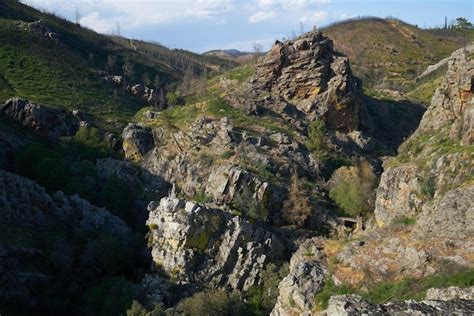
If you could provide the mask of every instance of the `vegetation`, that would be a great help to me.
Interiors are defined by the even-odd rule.
[[[308,132],[308,139],[306,144],[308,148],[316,158],[323,160],[328,156],[328,150],[326,140],[326,129],[324,121],[320,119],[316,119],[310,126]]]
[[[370,88],[386,88],[398,90],[408,90],[414,82],[414,79],[424,71],[428,65],[434,64],[448,56],[455,50],[474,40],[474,29],[422,29],[417,26],[408,24],[397,19],[389,18],[385,19],[369,17],[360,17],[339,22],[324,28],[323,33],[334,41],[335,48],[348,56],[355,75],[363,79],[364,85]]]
[[[393,223],[397,225],[403,225],[407,226],[410,225],[414,225],[416,223],[416,219],[415,218],[405,217],[399,217],[394,220]]]
[[[227,294],[225,290],[219,289],[220,290],[215,290],[195,293],[192,297],[185,299],[181,302],[179,304],[176,309],[181,315],[190,316],[198,315],[219,316],[227,316],[248,315],[246,308],[238,295],[239,294]]]
[[[272,263],[269,263],[261,275],[262,284],[251,288],[246,296],[248,304],[249,314],[257,316],[269,315],[277,300],[279,293],[278,286],[280,282],[289,272],[289,265],[286,263],[279,267]]]
[[[291,180],[291,186],[289,190],[288,197],[284,204],[283,209],[283,218],[288,222],[295,225],[302,227],[307,219],[311,216],[312,208],[309,198],[305,193],[301,185],[297,174],[294,170]]]
[[[107,146],[94,128],[81,128],[77,135],[67,142],[56,145],[50,145],[43,143],[33,143],[23,146],[14,156],[14,168],[15,172],[28,178],[35,180],[49,191],[54,192],[60,190],[69,195],[77,194],[96,205],[105,207],[131,224],[133,223],[131,211],[134,198],[140,193],[139,188],[132,189],[115,176],[102,180],[97,173],[95,166],[95,159],[107,156],[108,152]]]
[[[345,285],[335,286],[330,277],[322,292],[316,295],[315,299],[317,303],[318,309],[323,310],[327,308],[328,302],[331,296],[335,295],[352,294],[356,294],[360,295],[365,299],[372,303],[377,304],[385,303],[389,301],[399,301],[411,299],[419,301],[425,299],[428,288],[445,288],[450,286],[469,287],[474,285],[474,270],[462,270],[456,269],[443,272],[421,279],[409,278],[399,282],[384,282],[370,287],[368,291],[363,291],[351,288]]]
[[[145,307],[139,302],[137,300],[133,300],[131,307],[127,310],[127,316],[163,316],[165,315],[164,308],[162,304],[155,304],[150,310]]]
[[[233,202],[233,207],[249,218],[255,221],[259,220],[266,221],[269,215],[269,211],[265,205],[261,205],[254,196],[251,190],[248,186],[243,186],[242,190],[234,197]]]
[[[342,167],[336,171],[335,176],[338,180],[336,185],[331,188],[329,192],[329,196],[344,213],[351,216],[358,216],[367,214],[373,207],[374,197],[374,190],[377,184],[377,179],[369,163],[365,161],[358,161],[354,167]]]

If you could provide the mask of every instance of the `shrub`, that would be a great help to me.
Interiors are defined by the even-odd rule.
[[[300,184],[296,171],[294,171],[291,180],[291,186],[288,195],[288,199],[284,202],[283,209],[283,216],[286,221],[294,225],[303,226],[305,222],[310,216],[312,212],[312,208],[308,197],[305,193]]]
[[[125,314],[126,309],[131,306],[133,300],[138,294],[138,287],[120,276],[116,278],[108,278],[103,280],[98,284],[88,289],[83,298],[83,309],[85,315],[109,315],[113,316]]]
[[[268,209],[262,205],[254,198],[253,194],[248,187],[248,185],[244,185],[241,191],[237,194],[235,196],[233,200],[233,206],[240,212],[248,217],[253,220],[259,220],[266,221],[268,217]]]
[[[403,225],[414,225],[416,223],[416,219],[415,218],[403,217],[398,217],[400,218],[396,218],[393,222],[394,224]]]
[[[120,180],[117,176],[113,175],[108,178],[105,183],[100,193],[98,203],[99,205],[108,207],[123,219],[130,223],[132,222],[133,218],[131,211],[133,204],[134,198],[134,194],[130,187],[124,182]]]
[[[326,141],[326,129],[325,122],[320,119],[315,119],[309,127],[308,133],[308,137],[306,145],[315,157],[322,160],[325,159],[328,153],[328,149]]]
[[[181,105],[184,103],[182,98],[179,92],[168,92],[166,95],[167,103],[170,107],[175,107],[173,106]]]
[[[211,291],[199,292],[195,294],[191,297],[183,300],[177,307],[177,311],[181,314],[187,316],[201,315],[214,316],[248,315],[245,306],[241,301],[239,296],[236,294],[228,295],[224,290],[220,289]]]
[[[261,285],[259,286],[252,287],[247,294],[248,308],[253,315],[269,315],[277,300],[279,293],[278,286],[280,282],[289,272],[289,265],[286,263],[279,267],[272,263],[269,263],[261,274]]]
[[[339,178],[337,184],[329,190],[329,196],[344,213],[351,216],[357,216],[366,214],[370,210],[372,209],[375,198],[375,188],[377,184],[377,178],[373,172],[371,166],[365,161],[357,163],[354,167],[343,167],[337,170],[333,176],[334,177]]]
[[[163,316],[165,315],[164,308],[162,304],[155,304],[151,310],[149,310],[137,301],[133,300],[131,307],[127,310],[126,315],[129,316]]]
[[[436,191],[436,181],[434,177],[432,176],[430,176],[424,180],[421,185],[421,194],[427,198],[430,199],[432,199]]]

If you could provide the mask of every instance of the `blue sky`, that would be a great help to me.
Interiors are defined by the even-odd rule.
[[[159,42],[171,48],[182,48],[198,52],[221,48],[225,49],[234,48],[242,50],[251,50],[253,42],[259,42],[267,49],[275,39],[289,36],[300,31],[300,23],[303,23],[304,30],[310,30],[314,24],[323,26],[336,21],[359,16],[397,17],[410,23],[425,27],[444,25],[444,17],[448,16],[448,22],[462,15],[474,21],[474,0],[468,0],[304,0],[23,0],[22,2],[56,13],[71,20],[75,20],[76,10],[80,13],[80,24],[102,33],[115,33],[119,22],[121,34],[128,37]]]

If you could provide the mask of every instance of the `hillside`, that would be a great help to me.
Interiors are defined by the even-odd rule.
[[[363,18],[340,22],[323,29],[323,33],[333,39],[336,50],[340,51],[349,57],[355,74],[363,79],[366,89],[379,88],[387,88],[397,90],[409,90],[414,83],[414,79],[424,71],[429,65],[434,64],[448,56],[455,50],[474,40],[474,30],[425,30],[399,20],[372,18]]]
[[[139,83],[158,89],[180,81],[187,71],[197,76],[205,72],[210,73],[235,66],[233,62],[213,57],[204,57],[193,53],[180,50],[169,50],[161,45],[102,35],[50,14],[44,13],[13,0],[0,2],[0,102],[4,102],[8,97],[19,96],[51,106],[78,109],[96,118],[98,122],[120,126],[140,108],[147,104],[140,98],[134,97],[103,79],[107,75],[116,75],[125,76],[126,81],[132,84]]]
[[[249,52],[244,52],[234,49],[229,49],[227,50],[212,50],[204,53],[201,55],[208,56],[214,56],[225,59],[235,61],[239,63],[246,63],[254,59],[254,54]]]

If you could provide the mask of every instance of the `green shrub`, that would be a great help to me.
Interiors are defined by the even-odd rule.
[[[257,220],[266,221],[269,214],[269,210],[265,206],[260,204],[254,197],[253,194],[247,186],[248,185],[244,185],[242,189],[239,193],[234,196],[233,203],[233,207],[249,218],[255,221]]]
[[[343,212],[351,216],[356,216],[363,215],[372,209],[375,196],[375,190],[377,183],[377,179],[370,166],[367,162],[363,161],[364,162],[359,162],[353,167],[343,167],[337,170],[334,176],[339,178],[338,183],[330,189],[329,194],[330,197]]]
[[[124,315],[128,307],[130,307],[134,298],[136,298],[138,294],[138,287],[120,276],[116,278],[108,278],[103,280],[98,284],[88,289],[83,298],[83,310],[85,315],[108,315],[113,316],[120,315]]]
[[[113,175],[108,178],[103,186],[102,190],[100,192],[98,200],[98,204],[109,208],[122,218],[128,222],[132,222],[133,218],[133,214],[131,212],[134,200],[134,194],[131,188],[124,182],[120,180],[117,176]]]
[[[218,316],[249,315],[243,303],[237,294],[228,295],[222,288],[218,290],[215,290],[196,293],[191,297],[180,302],[176,309],[181,315],[188,316],[202,315],[211,316]]]
[[[398,217],[400,218],[396,218],[393,222],[395,224],[402,225],[406,225],[406,226],[410,225],[414,225],[416,223],[416,219],[415,218],[403,217]]]
[[[252,315],[269,315],[277,300],[279,293],[278,286],[280,282],[289,272],[289,265],[286,263],[279,267],[272,263],[269,263],[261,273],[261,285],[252,287],[248,292],[247,295],[248,308]]]
[[[330,277],[326,279],[328,280],[324,286],[323,290],[320,292],[315,296],[316,306],[317,310],[323,310],[327,309],[329,300],[331,296],[338,295],[343,295],[353,293],[353,291],[349,287],[344,285],[338,286],[336,286]]]
[[[156,304],[149,310],[137,301],[133,300],[131,307],[127,310],[126,315],[129,316],[163,316],[165,315],[164,308],[162,304]]]
[[[427,198],[430,199],[432,199],[436,191],[436,180],[433,176],[429,176],[422,182],[421,187],[421,194]]]
[[[317,158],[322,160],[326,158],[328,154],[328,150],[326,140],[326,128],[325,123],[322,119],[317,119],[309,126],[308,133],[308,137],[306,145],[313,155]]]

